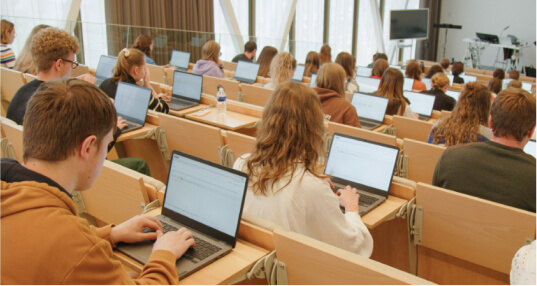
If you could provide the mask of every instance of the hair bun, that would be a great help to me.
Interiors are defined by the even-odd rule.
[[[130,54],[129,50],[125,48],[122,50],[125,58],[128,58]]]

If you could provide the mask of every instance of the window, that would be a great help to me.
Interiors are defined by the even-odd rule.
[[[330,4],[329,33],[329,45],[331,46],[332,60],[334,61],[338,53],[342,52],[346,52],[353,55],[352,47],[353,33],[354,1],[355,0],[332,0]],[[367,0],[363,0],[359,3],[369,1]]]
[[[287,16],[286,12],[291,4],[292,0],[282,0],[277,2],[270,0],[256,0],[256,39],[258,51],[262,50],[264,46],[273,46],[280,52],[280,48],[282,41],[281,39],[284,26],[287,21]],[[286,45],[283,51],[289,52],[289,45]]]
[[[372,62],[372,57],[378,50],[375,32],[375,30],[373,27],[373,17],[371,11],[371,6],[369,0],[363,0],[359,2],[358,28],[357,43],[357,51],[356,64],[359,66],[366,66]],[[379,1],[380,0],[376,0],[378,4]]]
[[[231,61],[232,58],[243,51],[244,45],[237,50],[237,49],[234,43],[234,38],[233,31],[229,31],[219,0],[214,0],[214,25],[215,39],[221,46],[222,59],[226,61]],[[239,27],[240,33],[244,43],[246,43],[249,39],[248,35],[249,31],[249,6],[248,1],[240,0],[230,0]]]
[[[319,52],[323,42],[324,10],[324,0],[298,0],[297,3],[295,21],[295,41],[291,44],[295,44],[295,57],[298,63],[305,63],[308,52],[313,51]]]

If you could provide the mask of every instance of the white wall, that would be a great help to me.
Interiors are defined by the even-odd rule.
[[[524,49],[524,62],[526,66],[536,65],[536,50],[533,43],[536,39],[536,1],[534,0],[457,0],[444,0],[441,9],[440,23],[445,23],[464,26],[461,30],[449,29],[448,33],[446,51],[446,57],[450,59],[454,57],[456,61],[463,61],[468,44],[461,40],[468,37],[475,37],[476,32],[499,35],[506,26],[511,26],[503,33],[503,37],[509,34],[515,35],[521,43],[526,42],[530,43],[531,47]],[[481,65],[489,66],[493,66],[496,56],[498,52],[498,48],[488,46],[482,54]],[[445,36],[445,29],[440,29],[438,45],[437,61],[442,58]],[[503,53],[501,50],[497,59],[503,60]]]

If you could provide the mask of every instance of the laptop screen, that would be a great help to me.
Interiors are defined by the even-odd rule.
[[[374,92],[378,90],[381,80],[382,79],[370,78],[371,77],[356,76],[356,81],[359,86],[359,91],[362,92]]]
[[[305,65],[297,65],[296,69],[293,76],[292,81],[298,82],[302,82],[305,69]]]
[[[171,56],[170,65],[177,67],[179,69],[183,70],[187,70],[188,68],[190,53],[181,51],[173,50]]]
[[[239,61],[236,68],[234,76],[234,78],[242,82],[248,83],[252,83],[256,82],[258,72],[260,65],[257,63],[253,63],[245,61]]]
[[[114,105],[118,115],[127,120],[142,125],[144,125],[152,90],[150,89],[133,84],[122,82],[118,82]]]
[[[458,101],[460,94],[460,92],[456,91],[448,90],[444,93],[447,95],[453,98],[457,101]]]
[[[112,71],[116,65],[117,59],[116,57],[107,56],[101,55],[96,71],[95,76],[100,79],[105,79],[109,78],[113,76],[113,72]]]
[[[236,235],[242,210],[242,206],[246,189],[248,178],[245,174],[217,164],[212,164],[198,158],[175,151],[172,156],[164,204],[164,208],[233,237]]]
[[[526,145],[523,150],[528,154],[533,155],[531,156],[536,157],[536,141],[532,139],[531,141],[530,139]]]
[[[432,88],[432,84],[431,79],[427,78],[422,78],[421,80],[425,85],[427,90],[431,90]]]
[[[414,82],[414,79],[408,78],[404,78],[403,90],[410,91],[412,90]]]
[[[317,87],[316,84],[316,80],[317,74],[313,73],[311,75],[310,87],[314,88]]]
[[[333,176],[335,181],[342,179],[349,182],[353,182],[361,186],[369,187],[384,192],[380,195],[387,195],[392,179],[395,166],[399,151],[397,147],[391,146],[356,138],[350,137],[335,133],[333,137],[332,143],[325,170],[325,174]]]
[[[406,91],[404,91],[403,94],[410,102],[410,106],[413,112],[417,113],[421,115],[430,117],[433,109],[434,104],[436,97],[433,95],[426,94]]]
[[[523,89],[531,93],[532,91],[532,83],[526,82],[521,82],[522,86],[522,90]],[[502,81],[502,90],[508,88],[508,84],[513,80],[511,79],[505,79],[503,80]]]
[[[175,97],[180,97],[195,101],[199,103],[201,99],[202,84],[203,80],[203,76],[201,75],[179,71],[174,71],[174,75],[172,91],[172,95]]]
[[[367,119],[372,120],[378,122],[383,122],[385,114],[389,99],[386,97],[382,97],[363,93],[355,92],[352,99],[351,103],[356,109],[358,115],[360,119]]]
[[[359,76],[366,77],[370,77],[371,75],[372,68],[365,67],[361,66],[358,66],[357,69],[356,75]]]
[[[448,78],[450,82],[450,86],[451,85],[453,84],[454,76],[455,75],[450,74],[446,74],[446,75]]]
[[[478,79],[477,78],[476,76],[466,75],[459,75],[460,77],[464,79],[464,83],[473,82],[474,82]]]

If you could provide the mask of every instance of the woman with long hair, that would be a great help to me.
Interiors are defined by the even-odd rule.
[[[330,63],[332,62],[331,55],[331,47],[328,45],[326,44],[321,47],[319,55],[320,57],[320,65],[324,64],[325,63]]]
[[[422,71],[421,68],[416,60],[410,60],[407,64],[406,68],[405,69],[405,74],[406,78],[414,79],[414,83],[412,89],[412,90],[423,91],[427,90],[425,83],[424,84],[421,80]]]
[[[353,93],[358,91],[359,87],[355,79],[355,57],[350,54],[346,52],[340,52],[337,56],[335,62],[336,63],[342,66],[345,72],[346,76],[345,87],[345,91]]]
[[[439,121],[434,125],[428,139],[428,143],[437,144],[441,144],[448,146],[471,142],[481,142],[488,141],[491,137],[492,133],[488,127],[489,114],[491,106],[491,92],[483,85],[476,82],[471,82],[464,85],[457,104],[449,117]]]
[[[193,68],[193,73],[215,77],[224,78],[223,65],[223,61],[219,58],[220,54],[220,45],[212,40],[208,40],[204,45],[202,49],[202,58],[196,62]]]
[[[140,34],[136,39],[132,47],[137,49],[143,52],[145,56],[145,59],[147,64],[156,65],[155,61],[151,58],[152,56],[152,52],[154,44],[154,43],[153,39],[149,36],[144,34]]]
[[[260,65],[259,69],[258,76],[265,77],[270,77],[270,73],[269,72],[271,63],[274,57],[278,52],[277,49],[271,46],[265,46],[262,50],[256,62]]]
[[[317,74],[320,64],[320,59],[319,54],[313,51],[310,51],[307,55],[305,63],[304,77],[311,77],[312,72],[313,73]]]
[[[438,65],[435,65],[431,66],[427,72],[426,72],[424,77],[429,79],[433,77],[435,74],[440,73],[444,73],[442,66]]]
[[[35,34],[36,34],[41,30],[51,26],[43,24],[41,24],[34,27],[30,33],[20,53],[15,62],[13,69],[21,72],[30,74],[37,75],[37,71],[32,61],[30,48],[31,46],[31,42]]]
[[[278,86],[269,99],[264,109],[257,132],[257,139],[252,153],[241,156],[235,163],[234,168],[249,173],[250,179],[244,206],[244,212],[272,222],[282,227],[287,231],[293,231],[333,245],[366,257],[371,255],[373,247],[373,239],[358,214],[358,195],[348,186],[334,195],[326,176],[318,172],[319,168],[319,160],[325,156],[324,142],[323,137],[325,133],[323,115],[319,98],[311,88],[299,83],[287,82]],[[340,206],[345,207],[345,214],[341,213]]]
[[[388,105],[386,110],[386,114],[391,116],[396,115],[412,118],[418,118],[412,111],[410,107],[410,102],[403,95],[404,77],[402,73],[399,69],[392,68],[388,68],[385,72],[382,78],[380,88],[373,94],[385,97],[389,99]]]
[[[371,72],[371,76],[369,77],[374,78],[381,79],[385,71],[389,68],[389,64],[386,60],[382,59],[377,59],[374,63]]]
[[[297,64],[295,60],[292,55],[286,52],[279,52],[273,59],[270,66],[270,75],[271,81],[263,87],[274,89],[278,86],[278,84],[286,82],[291,80],[293,76],[296,69]]]
[[[434,75],[431,79],[431,85],[432,85],[431,89],[423,93],[431,94],[435,96],[435,101],[433,107],[434,110],[441,111],[441,110],[452,111],[456,104],[457,103],[455,99],[445,94],[445,93],[449,87],[449,78],[443,72],[439,72]]]

